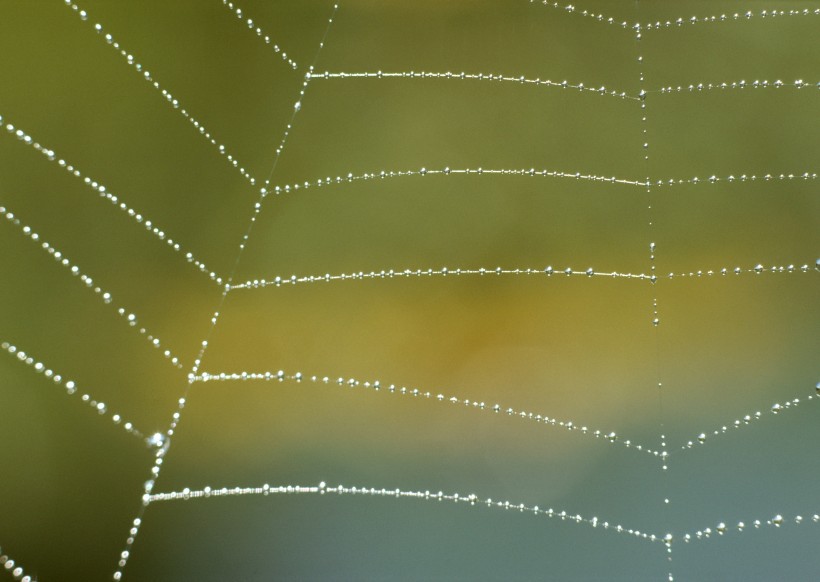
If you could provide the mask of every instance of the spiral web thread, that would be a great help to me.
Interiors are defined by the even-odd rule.
[[[226,297],[233,292],[251,292],[256,289],[331,284],[352,284],[364,280],[385,280],[504,277],[547,277],[612,278],[621,284],[654,286],[660,281],[704,277],[815,277],[820,265],[796,258],[793,263],[777,265],[724,265],[698,271],[656,273],[654,242],[649,242],[649,269],[638,273],[570,266],[443,267],[420,269],[387,268],[378,271],[289,275],[235,282],[234,277],[256,221],[268,197],[295,195],[308,188],[326,188],[357,181],[381,181],[423,177],[427,180],[457,180],[467,176],[529,177],[534,180],[570,180],[618,184],[645,190],[649,203],[648,223],[653,228],[652,192],[686,184],[707,188],[714,184],[764,182],[815,181],[818,174],[808,167],[803,173],[647,178],[590,175],[573,169],[450,167],[357,171],[289,184],[276,184],[276,168],[311,83],[354,82],[359,79],[401,79],[418,83],[433,79],[464,83],[515,83],[529,86],[532,90],[590,92],[640,105],[643,148],[648,173],[651,147],[647,137],[651,102],[671,93],[721,91],[819,91],[817,80],[741,79],[655,88],[645,80],[641,66],[639,93],[569,81],[533,78],[507,73],[403,71],[315,71],[339,6],[334,4],[310,66],[302,68],[235,3],[223,0],[226,9],[279,56],[285,65],[304,76],[267,176],[257,178],[158,81],[144,65],[73,0],[64,0],[66,7],[87,24],[175,109],[253,187],[260,187],[230,273],[216,273],[180,243],[96,179],[87,175],[6,117],[0,116],[4,131],[84,183],[95,194],[129,216],[134,223],[175,252],[222,291],[207,334],[188,373],[188,384],[164,432],[148,434],[36,357],[10,341],[3,341],[0,347],[8,355],[58,386],[69,397],[80,400],[91,410],[154,450],[154,458],[137,517],[133,521],[113,579],[122,580],[146,510],[153,503],[216,497],[305,495],[382,497],[454,503],[525,513],[602,529],[664,546],[670,560],[674,543],[707,540],[716,535],[753,528],[819,523],[820,516],[812,511],[799,515],[776,515],[730,525],[722,522],[689,533],[647,532],[588,516],[506,500],[483,499],[472,493],[418,491],[328,484],[270,485],[154,492],[171,440],[180,423],[192,387],[198,383],[256,381],[353,388],[392,398],[428,400],[437,406],[464,406],[479,415],[500,414],[521,421],[570,432],[657,458],[664,471],[673,456],[690,452],[719,436],[764,421],[781,421],[796,407],[814,404],[820,397],[820,384],[764,411],[749,411],[721,426],[670,447],[662,433],[658,448],[626,438],[612,431],[549,416],[547,411],[520,410],[505,403],[486,402],[382,381],[312,374],[298,370],[205,371],[201,368],[210,337],[218,323]],[[112,295],[11,208],[0,206],[2,221],[47,254],[153,346],[176,369],[184,368],[179,358],[139,322],[137,315],[112,299]],[[792,18],[820,18],[820,8],[752,11],[691,17],[646,23],[630,23],[572,5],[530,1],[545,8],[623,29],[640,41],[642,35],[677,27],[717,25],[724,22]],[[14,559],[0,551],[0,566],[15,579],[28,582],[32,579]],[[661,309],[653,292],[652,323],[658,327]],[[663,411],[661,371],[657,371],[659,407]]]

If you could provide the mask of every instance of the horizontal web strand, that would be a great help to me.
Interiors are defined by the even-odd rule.
[[[719,15],[680,17],[670,20],[658,21],[637,25],[642,30],[658,30],[678,28],[690,25],[713,23],[722,23],[765,19],[769,21],[778,20],[786,17],[815,16],[820,16],[820,8],[815,9],[799,9],[777,10],[778,9],[754,11],[749,10],[744,12],[723,13]]]
[[[64,254],[49,243],[41,240],[41,236],[29,226],[22,223],[18,217],[4,206],[0,206],[0,217],[4,218],[10,223],[18,227],[22,234],[37,244],[37,246],[50,255],[60,265],[66,268],[97,296],[107,305],[113,305],[113,299],[111,294],[95,284],[93,279],[81,271],[79,267],[71,262]],[[137,315],[120,306],[115,308],[118,315],[126,321],[129,326],[137,330],[149,343],[153,347],[158,350],[163,350],[160,339],[148,332],[146,328],[138,327],[138,320]],[[163,355],[175,368],[181,369],[182,365],[177,357],[168,349],[164,349]]]
[[[701,433],[696,437],[694,441],[690,440],[679,448],[683,450],[694,450],[701,447],[697,445],[703,445],[707,442],[713,442],[712,437],[722,435],[735,430],[749,426],[755,422],[764,418],[771,418],[789,410],[792,410],[805,401],[820,400],[820,382],[818,382],[816,388],[816,394],[810,394],[803,400],[796,398],[780,403],[778,402],[772,405],[769,410],[765,413],[758,411],[752,414],[748,414],[739,419],[735,419],[732,423],[723,426],[708,433]]]
[[[110,34],[106,33],[104,37],[106,43],[114,48],[139,75],[144,80],[162,95],[165,101],[181,114],[207,141],[217,148],[219,155],[226,159],[251,185],[256,185],[256,179],[240,165],[236,157],[226,151],[225,146],[217,141],[215,137],[185,108],[181,104],[173,94],[161,86],[155,79],[149,71],[145,69],[143,64],[139,63],[133,54],[122,48],[119,42]],[[88,21],[88,13],[71,0],[64,0],[66,6],[79,15],[80,19],[84,21]],[[94,29],[99,35],[103,35],[103,26],[99,23],[94,23]]]
[[[557,511],[551,508],[545,509],[520,503],[482,499],[474,494],[449,493],[425,491],[412,491],[367,487],[327,486],[324,481],[314,486],[293,485],[281,486],[271,486],[267,484],[260,487],[205,488],[201,490],[184,489],[180,491],[143,495],[143,501],[145,505],[158,502],[181,500],[192,500],[221,497],[285,495],[323,495],[379,497],[439,502],[443,501],[470,506],[475,506],[520,512],[541,517],[554,518],[630,536],[651,542],[663,541],[663,537],[600,520],[596,517],[587,518],[578,514],[570,514],[565,511]]]
[[[269,279],[256,279],[226,286],[229,291],[287,286],[309,283],[323,283],[362,280],[378,280],[398,278],[449,277],[468,276],[532,276],[545,275],[549,277],[574,276],[635,279],[653,282],[658,280],[656,275],[610,271],[597,271],[591,268],[580,270],[569,267],[562,269],[549,266],[545,268],[449,268],[445,267],[418,269],[363,271],[349,273],[283,277],[279,276]],[[748,268],[735,267],[730,269],[726,267],[716,270],[701,270],[668,274],[659,280],[733,275],[799,273],[807,273],[811,271],[808,262],[797,267],[794,265],[765,267],[761,264]],[[820,272],[820,262],[815,270]]]
[[[694,84],[673,86],[671,85],[648,91],[645,93],[654,94],[697,93],[701,93],[712,91],[740,90],[749,89],[753,90],[770,88],[777,89],[795,89],[797,90],[809,88],[820,89],[820,82],[807,82],[802,79],[797,79],[793,81],[783,81],[779,79],[771,81],[765,79],[759,80],[748,81],[743,80],[714,83],[700,83]]]
[[[371,180],[379,180],[418,176],[422,177],[433,176],[511,176],[560,178],[646,187],[647,183],[643,181],[575,172],[566,172],[554,170],[529,168],[525,169],[506,169],[477,167],[473,168],[451,168],[447,166],[440,169],[423,167],[416,170],[394,170],[355,174],[351,172],[344,176],[339,175],[332,177],[318,178],[313,182],[307,181],[284,185],[278,185],[269,190],[263,188],[263,195],[288,193],[302,189]]]
[[[807,262],[797,267],[793,264],[767,267],[762,264],[758,264],[751,268],[747,268],[735,267],[732,269],[724,267],[718,270],[701,270],[675,273],[671,272],[664,278],[670,279],[710,277],[719,275],[723,276],[732,275],[753,274],[757,275],[770,274],[808,273],[812,271]],[[820,272],[820,259],[818,259],[814,271]]]
[[[814,16],[820,15],[820,9],[777,9],[754,11],[748,10],[744,12],[723,13],[719,15],[681,17],[644,23],[632,23],[580,8],[572,4],[562,4],[558,2],[546,0],[530,0],[530,3],[538,3],[550,8],[562,11],[566,13],[590,18],[604,23],[638,31],[664,30],[698,24],[749,21],[753,19],[767,19],[771,21],[787,17]]]
[[[744,174],[731,174],[724,176],[718,176],[714,174],[707,177],[703,177],[695,176],[691,178],[674,178],[651,180],[648,185],[655,187],[667,187],[683,185],[713,184],[722,183],[771,182],[779,181],[784,182],[802,180],[807,181],[812,180],[816,180],[819,175],[815,172],[804,172],[799,174],[791,173]]]
[[[328,385],[334,384],[342,388],[357,388],[361,387],[373,392],[378,392],[423,399],[444,404],[449,404],[481,412],[503,413],[509,416],[562,429],[609,442],[620,444],[628,448],[655,456],[660,456],[659,452],[627,440],[620,440],[616,433],[592,429],[569,421],[562,421],[543,415],[494,404],[446,395],[392,384],[384,385],[379,381],[361,381],[354,378],[337,378],[310,376],[298,372],[288,374],[280,370],[276,372],[202,373],[198,375],[189,374],[189,382],[223,382],[257,380],[300,383],[305,382]]]
[[[405,278],[476,276],[519,276],[523,275],[576,276],[618,278],[649,280],[650,275],[616,272],[596,271],[591,268],[584,270],[577,270],[569,267],[561,270],[548,267],[541,269],[527,268],[507,269],[500,267],[490,269],[486,268],[446,268],[439,268],[392,270],[385,270],[332,275],[328,274],[317,276],[306,276],[276,277],[270,280],[262,279],[251,280],[238,284],[230,285],[229,290],[265,288],[271,286],[293,285],[307,283],[332,282],[359,280]]]
[[[197,270],[205,274],[218,285],[222,285],[222,278],[214,272],[209,270],[205,264],[194,256],[191,252],[185,252],[177,241],[167,236],[165,231],[128,205],[118,196],[109,191],[104,185],[86,176],[78,169],[64,159],[58,157],[54,150],[49,149],[33,139],[29,134],[6,121],[4,129],[23,143],[30,146],[48,159],[67,171],[71,175],[81,180],[102,198],[106,199],[117,208],[126,214],[156,238],[163,242],[175,251],[184,255],[187,262],[195,266]],[[0,114],[0,126],[4,121],[4,117]]]
[[[714,528],[708,527],[693,533],[687,533],[683,535],[681,539],[686,543],[694,541],[703,541],[712,539],[716,536],[722,536],[728,533],[741,533],[764,527],[772,527],[779,528],[785,525],[798,525],[806,523],[816,524],[820,524],[820,514],[815,513],[807,517],[800,515],[796,515],[789,519],[780,514],[778,514],[768,519],[755,519],[748,522],[740,521],[732,526],[722,522],[715,525]]]
[[[278,185],[269,190],[263,189],[263,197],[272,194],[279,195],[313,187],[318,187],[362,181],[421,176],[507,176],[560,178],[644,187],[666,187],[703,184],[790,181],[804,180],[802,181],[816,180],[819,175],[815,172],[791,173],[741,174],[731,174],[724,176],[712,175],[703,177],[651,179],[649,181],[591,174],[579,172],[568,172],[556,170],[528,168],[514,169],[485,168],[481,167],[469,168],[452,168],[446,166],[440,169],[423,167],[416,169],[355,173],[349,172],[345,175],[328,176],[311,181],[296,182],[284,185]]]
[[[327,80],[336,79],[425,79],[466,80],[506,82],[528,85],[544,86],[554,88],[569,89],[628,100],[639,100],[638,96],[629,95],[625,92],[608,89],[604,86],[597,87],[579,83],[569,83],[566,79],[558,82],[547,79],[533,78],[528,78],[522,75],[516,76],[488,73],[444,72],[408,71],[400,72],[330,72],[326,71],[319,73],[310,73],[310,79],[323,79]]]
[[[37,373],[52,381],[58,386],[62,386],[68,396],[75,395],[79,389],[75,381],[67,379],[27,353],[7,342],[1,342],[0,348],[20,362],[28,366]],[[119,426],[128,433],[142,440],[146,439],[143,433],[136,429],[132,423],[124,420],[119,414],[111,413],[105,403],[94,398],[87,393],[80,394],[80,400],[102,417],[108,416],[115,425]]]
[[[232,12],[236,17],[241,22],[258,37],[263,40],[265,44],[271,46],[274,52],[281,57],[284,62],[288,63],[294,71],[298,68],[297,63],[288,57],[287,53],[282,50],[278,44],[274,43],[271,39],[260,27],[255,24],[253,20],[247,17],[236,3],[229,0],[222,0],[222,4]]]

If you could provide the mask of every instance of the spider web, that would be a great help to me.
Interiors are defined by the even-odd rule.
[[[13,579],[67,579],[463,578],[802,579],[816,569],[816,414],[817,98],[817,4],[695,3],[680,4],[422,3],[409,7],[288,3],[55,3],[36,7],[5,1],[0,198],[3,228],[2,391],[4,459],[0,562]]]

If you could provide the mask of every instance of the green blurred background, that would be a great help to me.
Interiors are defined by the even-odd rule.
[[[125,580],[416,579],[661,579],[810,580],[819,569],[816,483],[819,477],[817,400],[678,456],[682,443],[748,414],[815,391],[820,331],[814,263],[820,252],[820,198],[815,180],[703,184],[650,189],[579,179],[483,175],[378,179],[303,189],[267,198],[236,273],[236,281],[405,268],[566,268],[649,273],[649,242],[656,242],[658,274],[808,263],[809,273],[663,279],[654,287],[638,280],[534,275],[372,280],[241,290],[228,295],[201,368],[209,373],[282,371],[392,383],[527,410],[607,431],[657,450],[665,433],[672,456],[665,474],[656,458],[566,431],[411,397],[306,383],[229,382],[194,385],[154,492],[221,487],[319,483],[469,493],[581,514],[660,535],[799,513],[809,522],[676,545],[669,565],[664,547],[586,526],[483,508],[359,497],[248,497],[151,504],[125,572]],[[311,82],[271,183],[280,186],[353,173],[448,168],[543,169],[639,180],[816,172],[820,130],[818,16],[764,18],[650,31],[636,42],[634,32],[581,16],[583,8],[632,22],[773,8],[765,2],[587,2],[573,13],[523,1],[380,2],[342,0],[315,71],[446,71],[524,76],[639,93],[638,54],[644,57],[647,138],[642,135],[640,102],[568,89],[487,81],[416,79],[317,79]],[[313,60],[333,6],[323,1],[242,2],[241,7],[300,65],[295,73],[218,1],[84,2],[86,23],[60,1],[0,0],[0,114],[141,212],[221,276],[230,274],[258,192],[92,29],[98,21],[259,180],[267,176],[308,66]],[[0,137],[0,202],[72,260],[180,357],[185,369],[177,370],[90,291],[6,220],[0,226],[0,338],[40,359],[149,433],[166,430],[221,293],[215,284],[80,181],[4,131]],[[0,354],[0,546],[32,575],[44,580],[110,580],[149,475],[152,451],[4,352]],[[806,80],[813,87],[660,94],[654,88],[741,80]],[[820,8],[819,2],[777,2],[777,9]],[[662,324],[651,326],[654,296]]]

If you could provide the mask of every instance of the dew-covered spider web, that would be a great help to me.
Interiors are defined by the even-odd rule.
[[[0,0],[0,580],[531,579],[582,580],[809,580],[820,570],[818,421],[820,321],[818,310],[820,95],[820,2],[590,0],[582,5],[535,1],[372,2],[222,1]]]

